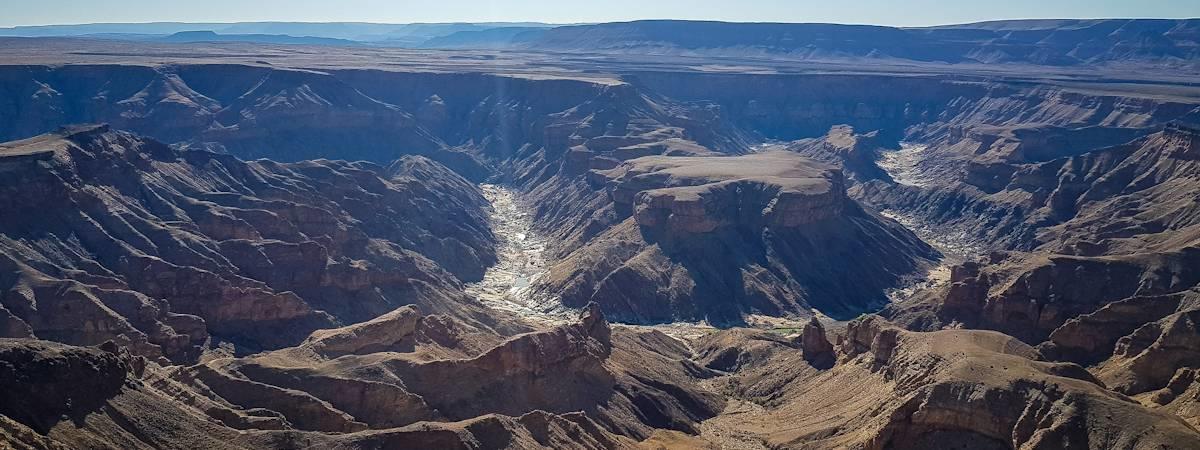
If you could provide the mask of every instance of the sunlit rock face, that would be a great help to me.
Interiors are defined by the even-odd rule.
[[[711,232],[722,228],[737,227],[749,229],[768,227],[789,228],[830,219],[841,213],[847,200],[840,170],[805,159],[793,153],[779,153],[726,157],[645,157],[632,160],[604,173],[610,179],[609,192],[618,210],[632,211],[637,223],[644,228],[674,235]]]
[[[602,189],[618,223],[553,266],[542,291],[558,293],[569,306],[594,301],[605,307],[609,316],[625,321],[707,320],[720,323],[739,323],[743,315],[755,313],[807,317],[813,308],[840,317],[854,315],[884,301],[882,287],[895,282],[895,276],[919,269],[937,254],[893,222],[871,214],[847,197],[842,170],[791,152],[770,152],[736,156],[657,155],[629,159],[613,168],[590,170],[588,180],[593,189]]]

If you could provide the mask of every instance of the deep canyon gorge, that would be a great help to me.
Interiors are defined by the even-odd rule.
[[[956,39],[955,54],[863,52],[844,46],[874,41],[870,34],[800,50],[667,39],[643,49],[663,24],[643,24],[638,38],[558,27],[514,48],[434,50],[230,43],[163,43],[65,38],[0,38],[0,442],[15,448],[1132,448],[1200,448],[1200,90],[1195,20],[1158,32],[1159,23],[1011,24],[928,31],[929,39]],[[1029,29],[986,47],[966,38],[1006,27]],[[1056,54],[1082,28],[1120,41],[1090,40]],[[1176,47],[1125,35],[1168,35]],[[1021,39],[1056,32],[1036,45]]]

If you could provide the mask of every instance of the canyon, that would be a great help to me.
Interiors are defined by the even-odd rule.
[[[679,30],[740,25],[658,22],[537,29],[537,45],[444,51],[232,42],[166,43],[68,37],[0,38],[0,441],[18,448],[930,448],[1194,448],[1200,446],[1200,318],[1200,208],[1200,88],[1194,82],[1193,20],[1153,24],[1076,21],[1058,24],[1006,22],[903,31],[922,42],[964,35],[1011,33],[1009,41],[966,45],[953,57],[782,49],[748,55],[747,43],[712,33],[720,45],[682,40]],[[746,40],[772,40],[779,24],[742,24]],[[1128,35],[1166,34],[1171,45],[1133,46]],[[626,45],[639,36],[665,36],[670,45]],[[1015,56],[1036,37],[1043,51]]]

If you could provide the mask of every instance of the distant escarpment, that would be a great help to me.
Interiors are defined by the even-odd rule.
[[[676,138],[719,152],[744,152],[750,144],[764,139],[789,140],[822,137],[833,126],[848,125],[862,133],[876,132],[880,145],[889,146],[900,140],[957,140],[981,126],[1024,126],[1145,128],[1188,116],[1200,118],[1195,100],[1173,94],[1172,86],[1147,86],[1146,91],[1102,84],[1088,88],[1053,82],[1017,82],[999,78],[837,73],[791,74],[726,74],[649,71],[585,78],[324,68],[320,70],[229,64],[125,65],[84,64],[60,66],[0,66],[0,89],[12,100],[0,109],[0,140],[17,139],[51,131],[66,123],[109,123],[175,146],[226,152],[242,158],[266,158],[287,162],[319,158],[363,160],[386,164],[407,153],[428,156],[476,182],[493,175],[547,178],[560,163],[608,165],[628,157],[617,154],[594,160],[571,149],[590,140],[593,153],[623,147],[640,156],[666,152],[650,143]]]
[[[645,71],[628,74],[624,79],[636,87],[696,108],[706,108],[737,126],[767,138],[785,141],[824,136],[832,126],[848,125],[862,133],[877,131],[881,144],[892,149],[898,140],[951,144],[974,132],[1009,127],[1110,128],[1140,128],[1159,127],[1173,120],[1200,121],[1200,102],[1190,95],[1171,95],[1171,86],[1131,89],[1099,83],[1092,89],[1047,81],[1024,83],[997,78],[923,75],[897,76],[882,74],[763,74],[685,73],[666,71]],[[1101,141],[1094,135],[1077,135],[1053,143]],[[959,157],[974,155],[975,147],[955,154]]]
[[[370,319],[404,304],[419,304],[430,310],[456,314],[471,322],[490,321],[473,301],[461,293],[461,280],[478,279],[495,258],[481,194],[475,187],[437,163],[418,157],[407,157],[390,166],[321,160],[286,165],[265,160],[251,162],[204,151],[178,151],[158,142],[103,126],[72,127],[22,141],[0,144],[0,208],[7,213],[0,226],[0,336],[35,337],[79,345],[94,345],[112,339],[147,357],[190,361],[209,337],[255,349],[293,345],[314,329]]]
[[[743,23],[710,21],[650,20],[566,26],[529,31],[507,39],[475,37],[489,43],[503,42],[510,47],[572,52],[577,51],[635,54],[755,57],[768,56],[795,59],[871,59],[925,61],[952,63],[1019,63],[1058,66],[1150,63],[1167,66],[1195,64],[1200,57],[1196,46],[1200,20],[1130,19],[1067,20],[1012,20],[918,28],[810,23]]]
[[[465,173],[481,171],[479,162],[447,148],[446,144],[419,126],[411,112],[371,98],[330,73],[305,70],[291,70],[235,65],[186,65],[166,67],[149,67],[129,65],[82,65],[61,67],[9,66],[0,69],[0,89],[11,94],[13,102],[0,111],[0,117],[11,118],[0,125],[0,139],[10,140],[48,132],[61,125],[71,123],[108,123],[116,128],[134,131],[169,144],[229,153],[245,158],[267,158],[288,162],[321,158],[360,160],[387,163],[405,154],[425,155],[451,165]]]
[[[608,199],[614,219],[607,229],[553,265],[542,290],[559,294],[567,305],[598,301],[613,317],[633,321],[707,320],[719,323],[739,322],[745,314],[808,315],[811,307],[834,316],[851,316],[887,302],[883,292],[936,258],[938,254],[896,223],[867,212],[847,197],[841,171],[785,151],[741,156],[648,156],[629,160],[612,169],[591,171],[588,179]]]
[[[0,108],[0,139],[11,140],[48,132],[67,123],[108,123],[116,128],[130,130],[178,147],[212,150],[245,158],[266,158],[286,162],[325,158],[369,161],[384,164],[409,154],[427,156],[476,181],[494,174],[497,165],[510,158],[529,158],[538,148],[554,146],[549,141],[566,137],[554,133],[560,117],[578,108],[619,114],[647,103],[631,86],[612,80],[593,81],[564,79],[540,80],[498,75],[418,73],[360,70],[317,71],[236,65],[185,64],[176,66],[84,65],[57,67],[33,66],[0,66],[0,90],[13,93],[12,102]],[[681,123],[689,122],[682,107],[665,105],[677,111],[655,110],[657,116]],[[697,136],[705,143],[718,137]],[[692,127],[710,133],[715,127]]]

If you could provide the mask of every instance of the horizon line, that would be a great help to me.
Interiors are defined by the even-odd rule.
[[[114,22],[46,23],[40,24],[0,25],[0,29],[85,26],[102,25],[120,25],[191,24],[224,25],[257,23],[270,24],[311,24],[398,25],[483,24],[519,24],[524,23],[557,26],[592,25],[656,21],[701,22],[741,24],[777,24],[870,26],[894,28],[929,28],[956,25],[969,25],[1002,22],[1035,21],[1077,21],[1100,20],[1150,20],[1177,21],[1200,20],[1200,17],[1047,17],[1043,18],[1005,18],[943,23],[928,25],[891,25],[872,23],[828,22],[737,21],[712,19],[647,18],[593,22],[551,22],[528,20],[499,21],[495,20],[477,21],[461,20],[441,21],[391,22],[350,21],[263,20],[213,21],[190,21],[166,20]]]

